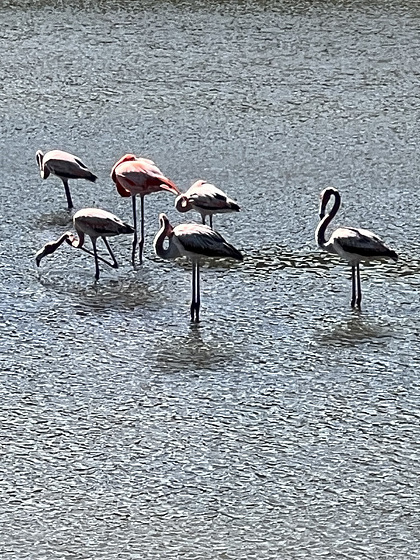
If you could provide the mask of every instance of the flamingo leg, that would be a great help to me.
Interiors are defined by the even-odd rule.
[[[138,240],[137,231],[137,218],[136,203],[136,199],[135,195],[132,195],[132,200],[133,220],[134,234],[133,238],[132,249],[132,265],[135,266],[135,256],[137,245]]]
[[[67,198],[68,209],[70,210],[74,207],[73,204],[71,196],[67,178],[61,178],[65,189],[66,198]]]
[[[191,314],[191,321],[197,323],[199,322],[200,296],[200,287],[199,268],[199,264],[197,260],[194,260],[192,264],[192,291]]]
[[[205,221],[205,214],[201,214],[202,222],[202,223],[204,226],[206,222]]]
[[[102,239],[110,255],[113,260],[113,264],[109,264],[114,268],[118,268],[119,266],[114,254],[106,237],[104,236],[103,235]]]
[[[95,257],[98,261],[100,261],[114,268],[115,268],[114,265],[102,257],[96,254],[96,257],[95,253],[90,251],[83,246],[80,246],[73,244],[72,240],[66,239],[67,243],[73,247],[79,249],[88,254],[91,256]]]
[[[196,289],[196,281],[195,266],[195,262],[193,259],[192,266],[192,297],[190,309],[191,317],[191,321],[194,322],[195,313],[195,309]]]
[[[93,249],[95,261],[95,280],[97,281],[99,278],[100,273],[99,266],[97,251],[96,243],[97,239],[95,238],[91,238]]]
[[[196,315],[195,322],[197,323],[199,322],[200,300],[200,274],[199,263],[197,260],[196,265],[196,298],[195,303]]]
[[[354,265],[352,265],[352,293],[351,306],[352,308],[355,307],[356,299],[356,269]]]
[[[210,226],[213,230],[213,218],[212,214],[210,214],[209,218],[210,224]]]
[[[356,305],[360,310],[361,306],[362,294],[361,287],[360,268],[359,263],[358,263],[356,268],[357,284],[357,294]]]
[[[140,195],[141,207],[141,218],[140,231],[139,252],[139,261],[141,265],[143,261],[144,236],[144,195]]]

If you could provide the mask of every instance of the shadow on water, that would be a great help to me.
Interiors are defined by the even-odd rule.
[[[77,302],[77,306],[81,309],[79,313],[83,313],[83,308],[87,314],[92,311],[103,312],[111,310],[145,308],[152,306],[162,298],[161,294],[150,286],[146,278],[144,281],[137,278],[121,278],[115,279],[105,278],[104,272],[99,281],[95,282],[93,278],[94,271],[89,269],[81,271],[77,269],[77,274],[70,274],[64,277],[62,272],[39,274],[39,282],[50,291],[53,291],[65,298]]]
[[[247,252],[247,258],[244,262],[244,267],[254,273],[265,274],[276,270],[289,269],[306,269],[322,274],[337,262],[337,257],[321,252],[307,250],[297,251],[291,251],[289,248],[275,244],[274,245],[251,250]]]
[[[222,364],[226,365],[231,361],[235,354],[234,343],[228,344],[224,338],[211,336],[207,339],[204,338],[204,327],[195,324],[191,324],[185,337],[175,336],[169,338],[165,336],[156,341],[155,348],[156,358],[155,365],[159,370],[173,373],[191,370],[198,372],[209,369],[214,370],[215,366]]]
[[[33,226],[37,228],[42,231],[50,228],[56,226],[67,228],[71,227],[73,223],[73,219],[74,211],[62,210],[63,211],[58,211],[42,214],[34,221]]]
[[[254,271],[263,273],[281,269],[306,269],[315,273],[323,275],[325,271],[338,266],[346,266],[350,272],[350,266],[342,258],[337,255],[331,254],[321,250],[304,249],[300,250],[290,250],[290,248],[276,244],[251,250],[246,253],[248,257],[244,263],[245,267]],[[419,259],[405,259],[400,257],[399,262],[397,263],[385,260],[381,261],[377,260],[362,262],[362,270],[373,269],[380,269],[383,273],[407,275],[417,273],[419,269]]]
[[[364,316],[362,312],[354,310],[351,316],[341,319],[330,318],[333,324],[325,327],[325,321],[323,333],[319,333],[318,341],[321,345],[330,346],[356,346],[360,344],[367,344],[372,343],[379,344],[384,343],[393,337],[393,333],[391,327],[387,324],[379,319]]]

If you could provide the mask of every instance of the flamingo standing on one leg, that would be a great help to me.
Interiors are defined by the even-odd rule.
[[[342,227],[335,230],[327,242],[325,238],[326,229],[337,213],[340,207],[341,199],[339,192],[334,188],[329,187],[322,191],[320,205],[320,222],[316,228],[315,237],[316,241],[320,248],[331,253],[337,254],[349,262],[352,267],[352,293],[351,306],[360,308],[362,297],[359,262],[363,261],[367,261],[375,259],[390,258],[397,262],[398,257],[397,253],[386,246],[382,240],[376,235],[368,230],[359,228]],[[330,212],[326,214],[326,208],[331,197],[334,197],[334,205]]]
[[[76,237],[72,232],[66,232],[55,241],[47,244],[34,256],[39,267],[41,259],[47,255],[51,254],[65,241],[71,246],[82,250],[95,258],[95,279],[99,280],[99,260],[114,268],[118,268],[118,264],[107,239],[107,237],[115,236],[121,234],[131,234],[135,231],[132,226],[121,221],[118,217],[111,213],[97,208],[86,208],[78,211],[74,214],[73,221],[77,233]],[[113,262],[111,263],[98,255],[96,243],[99,236],[103,241]],[[89,236],[91,240],[93,248],[93,253],[84,247],[85,234]]]
[[[234,247],[225,240],[222,236],[207,225],[195,224],[183,224],[172,227],[166,215],[159,214],[160,228],[154,239],[154,246],[156,255],[164,259],[170,259],[185,256],[190,258],[192,262],[192,291],[191,314],[191,321],[199,323],[200,297],[200,288],[199,261],[200,257],[227,257],[242,261],[244,256]],[[164,248],[164,239],[168,237],[169,243],[168,248]]]
[[[143,260],[144,234],[144,199],[145,195],[155,192],[168,191],[174,194],[178,195],[180,191],[174,183],[169,179],[165,177],[153,161],[143,158],[138,158],[132,154],[125,154],[113,167],[111,173],[111,178],[115,183],[119,194],[123,197],[132,197],[133,218],[135,231],[134,234],[132,250],[132,264],[135,265],[135,255],[137,244],[137,226],[136,195],[140,195],[141,205],[141,218],[139,248],[139,259],[141,265]]]
[[[198,180],[183,194],[179,195],[176,199],[175,204],[175,208],[180,212],[186,212],[193,209],[200,213],[202,218],[202,223],[205,224],[206,215],[210,217],[210,227],[213,227],[213,214],[220,213],[239,212],[240,208],[238,204],[227,196],[223,191],[214,185],[203,180]]]
[[[95,183],[97,178],[78,157],[66,152],[59,150],[48,151],[45,155],[40,149],[36,153],[36,158],[42,179],[46,179],[52,173],[61,179],[64,185],[68,206],[69,210],[73,208],[73,204],[68,183],[68,179],[85,179]]]

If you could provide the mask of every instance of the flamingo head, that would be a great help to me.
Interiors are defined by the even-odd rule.
[[[324,217],[326,212],[326,208],[331,197],[332,196],[336,197],[335,198],[339,197],[339,195],[338,190],[333,187],[326,187],[320,194],[320,203],[319,216],[321,220]]]
[[[183,213],[188,211],[191,210],[192,206],[189,199],[185,194],[181,194],[176,198],[175,203],[175,209],[178,211]]]
[[[51,242],[47,243],[43,248],[36,253],[35,257],[36,265],[39,267],[42,259],[46,256],[55,252],[62,243],[66,241],[70,244],[74,238],[74,234],[68,231],[63,234],[58,240]]]
[[[207,181],[203,180],[197,180],[191,187],[191,189],[199,188],[204,185],[207,184]]]
[[[42,151],[38,150],[36,153],[36,159],[40,172],[41,178],[46,179],[50,174],[50,170],[49,172],[48,168],[43,166],[43,161],[44,155]]]
[[[166,214],[162,213],[160,214],[159,215],[159,220],[160,228],[164,231],[166,236],[168,237],[172,235],[173,229],[172,225],[170,223],[168,218]]]
[[[138,158],[133,154],[126,154],[120,158],[114,165],[112,168],[111,173],[111,177],[114,182],[116,182],[115,176],[116,174],[116,168],[122,163],[128,161],[134,161]]]
[[[116,170],[119,165],[124,162],[129,161],[134,161],[138,158],[133,154],[125,154],[116,162],[112,168],[110,176],[115,184],[118,192],[122,197],[127,197],[131,196],[129,191],[126,190],[119,182],[116,175]]]

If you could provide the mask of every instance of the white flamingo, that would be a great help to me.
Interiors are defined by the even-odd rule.
[[[200,286],[199,263],[200,257],[227,257],[242,261],[244,256],[234,247],[225,240],[222,236],[207,225],[197,224],[183,224],[172,227],[166,215],[161,213],[159,216],[160,228],[154,239],[154,246],[156,255],[164,259],[171,259],[183,256],[190,258],[192,262],[192,286],[191,321],[199,323],[200,297]],[[165,238],[168,238],[169,243],[166,249],[164,246]]]
[[[94,183],[97,178],[78,157],[66,152],[59,150],[54,150],[50,151],[45,154],[39,149],[36,153],[36,159],[42,179],[47,179],[50,174],[55,175],[61,179],[64,185],[68,206],[69,210],[73,208],[73,204],[68,183],[68,179],[85,179]]]
[[[184,193],[177,197],[175,203],[175,208],[180,212],[187,212],[192,209],[200,213],[202,219],[202,223],[205,224],[206,216],[210,216],[210,227],[213,227],[213,214],[219,213],[240,212],[240,207],[236,202],[230,198],[220,189],[214,185],[203,180],[198,180]]]
[[[330,187],[322,191],[319,211],[320,221],[316,229],[315,236],[316,241],[320,248],[328,252],[336,254],[349,262],[352,268],[352,293],[351,306],[360,308],[362,297],[359,262],[377,259],[390,258],[397,262],[398,257],[397,253],[386,246],[380,238],[369,230],[359,228],[341,227],[335,230],[327,242],[325,238],[326,229],[337,213],[340,207],[341,199],[339,192],[334,188]],[[331,197],[334,197],[334,203],[330,212],[326,214],[326,208]]]
[[[95,279],[99,280],[99,260],[114,268],[118,268],[118,264],[107,239],[107,237],[115,236],[121,234],[133,234],[134,230],[132,226],[121,221],[118,217],[111,213],[97,208],[86,208],[78,211],[74,214],[73,221],[77,235],[69,231],[60,236],[56,241],[48,243],[36,254],[35,258],[37,266],[39,266],[41,259],[47,255],[52,254],[65,241],[71,246],[82,250],[95,258]],[[97,254],[97,239],[101,237],[111,257],[113,262],[111,263]],[[91,240],[93,248],[93,253],[84,247],[85,235],[89,236]]]

